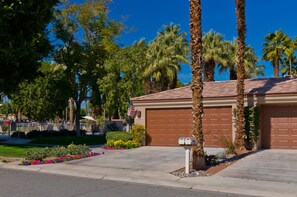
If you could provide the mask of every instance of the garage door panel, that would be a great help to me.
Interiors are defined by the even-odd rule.
[[[263,148],[270,148],[291,149],[296,149],[297,147],[297,106],[271,106],[262,106],[261,109],[261,139]]]
[[[146,121],[147,139],[147,145],[166,146],[178,146],[177,142],[179,137],[191,136],[192,128],[192,109],[147,109],[146,114],[147,123]],[[205,108],[204,111],[203,125],[204,133],[208,131],[212,133],[211,135],[205,135],[205,146],[213,147],[217,147],[221,146],[217,136],[225,135],[232,139],[232,112],[231,107],[221,107],[219,108]]]

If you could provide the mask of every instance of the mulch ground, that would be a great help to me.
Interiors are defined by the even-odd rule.
[[[219,162],[215,165],[210,166],[206,166],[206,169],[197,171],[195,170],[191,170],[189,174],[185,174],[185,168],[183,168],[176,170],[170,173],[176,176],[178,176],[182,178],[187,177],[207,176],[210,176],[217,173],[226,168],[230,166],[239,160],[247,156],[256,152],[255,150],[252,151],[246,151],[238,152],[237,155],[230,156],[227,158]]]

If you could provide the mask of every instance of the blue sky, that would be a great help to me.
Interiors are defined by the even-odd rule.
[[[163,25],[167,25],[171,23],[180,24],[182,31],[189,33],[189,0],[114,0],[110,5],[110,14],[111,18],[122,21],[129,28],[134,28],[135,31],[125,33],[119,38],[119,42],[124,45],[128,45],[145,37],[148,42],[154,38]],[[295,12],[297,5],[297,0],[246,0],[246,11],[247,33],[246,43],[252,46],[255,50],[257,56],[261,57],[262,45],[264,41],[264,36],[281,28],[287,34],[293,38],[297,33],[297,16],[295,16]],[[236,27],[235,5],[234,0],[202,0],[202,4],[203,32],[207,32],[212,29],[224,35],[226,40],[231,40],[237,36]],[[191,79],[191,72],[189,66],[183,64],[179,78],[184,83],[188,83]],[[273,77],[272,66],[267,62],[265,65],[265,77]],[[223,73],[219,75],[216,73],[215,80],[228,80],[228,73]],[[121,19],[124,15],[125,20]]]

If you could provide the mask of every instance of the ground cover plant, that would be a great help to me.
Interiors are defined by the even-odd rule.
[[[101,154],[95,152],[91,152],[91,150],[88,146],[84,145],[79,145],[71,144],[66,147],[62,146],[58,146],[50,148],[37,149],[33,149],[26,152],[25,155],[25,159],[26,160],[22,161],[22,165],[35,165],[44,164],[61,163],[67,161],[79,159],[96,156]]]
[[[0,145],[0,156],[3,157],[10,157],[25,158],[26,152],[30,150],[32,150],[43,149],[44,147],[29,145],[10,145],[6,144],[8,145]]]

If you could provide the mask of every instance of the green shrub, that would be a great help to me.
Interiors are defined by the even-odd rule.
[[[2,126],[1,124],[2,130],[3,132],[4,130],[4,132],[9,130],[9,126],[8,126],[4,124]]]
[[[114,146],[115,141],[113,140],[109,140],[108,142],[107,140],[106,146],[110,147]]]
[[[69,153],[67,149],[68,148],[66,148],[62,146],[60,147],[61,146],[57,146],[52,148],[51,147],[50,156],[60,157],[68,155]]]
[[[236,154],[236,148],[235,143],[232,141],[233,140],[224,136],[222,136],[220,140],[221,143],[225,150],[226,154]]]
[[[114,146],[117,148],[121,148],[125,147],[126,143],[122,140],[118,140],[114,142]]]
[[[131,133],[124,132],[118,131],[114,131],[116,132],[107,132],[106,135],[106,141],[112,140],[116,141],[121,140],[125,142],[130,141],[128,140],[133,140],[133,137]]]
[[[25,153],[25,158],[28,160],[42,160],[50,156],[50,150],[49,148],[46,148],[42,149],[34,149],[30,150]]]
[[[74,155],[87,154],[91,152],[90,148],[88,146],[84,145],[79,145],[71,144],[67,146],[67,152],[68,150],[69,154]]]
[[[139,143],[131,140],[129,142],[128,140],[125,144],[125,146],[127,149],[136,148],[139,146]]]
[[[13,132],[11,136],[13,138],[21,138],[26,139],[27,138],[25,133],[23,132]]]
[[[143,141],[145,138],[145,129],[143,125],[136,124],[132,127],[131,131],[133,138],[133,140],[139,144],[139,145],[143,145]]]
[[[215,155],[209,155],[205,154],[205,161],[206,165],[211,166],[212,165],[216,165],[218,162],[218,157]]]

